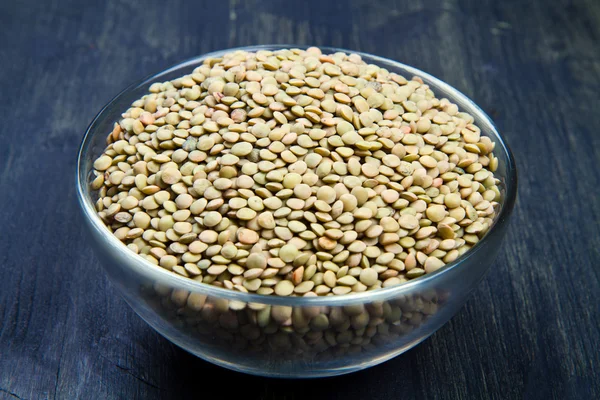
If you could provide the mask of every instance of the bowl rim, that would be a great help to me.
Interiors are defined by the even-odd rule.
[[[504,182],[505,192],[504,201],[499,213],[487,234],[469,250],[455,260],[436,271],[391,287],[357,293],[343,295],[304,297],[289,297],[240,292],[195,281],[167,270],[146,260],[130,250],[110,232],[97,214],[94,205],[86,199],[87,192],[91,192],[87,178],[83,176],[85,156],[95,133],[95,125],[103,120],[104,113],[132,91],[155,82],[163,82],[160,78],[173,72],[202,63],[204,59],[219,57],[227,53],[240,50],[252,52],[263,50],[296,49],[306,49],[313,46],[290,44],[265,44],[231,48],[214,51],[190,58],[160,71],[149,75],[129,85],[110,100],[97,114],[87,128],[83,137],[77,154],[76,169],[76,190],[78,202],[85,217],[90,226],[106,239],[110,247],[128,260],[127,268],[137,268],[140,273],[175,287],[215,297],[251,303],[292,306],[341,305],[362,302],[379,301],[404,294],[409,294],[418,289],[427,289],[432,282],[436,281],[456,268],[480,251],[495,233],[507,224],[516,200],[517,190],[517,169],[513,154],[505,140],[500,134],[491,118],[472,100],[454,87],[428,73],[416,68],[391,59],[363,52],[328,46],[316,46],[325,53],[341,52],[360,55],[366,62],[384,67],[391,64],[423,79],[426,84],[433,83],[440,89],[458,99],[472,109],[468,111],[480,127],[484,125],[497,136],[495,151],[501,150],[507,158],[506,170],[507,174]]]

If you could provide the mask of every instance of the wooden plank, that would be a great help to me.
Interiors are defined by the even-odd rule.
[[[450,0],[381,1],[353,0],[347,2],[254,0],[221,2],[150,1],[145,5],[119,0],[77,2],[65,0],[41,1],[0,2],[0,75],[2,127],[0,153],[0,399],[183,398],[203,395],[208,383],[226,393],[261,399],[440,398],[600,398],[598,374],[600,338],[598,303],[600,244],[600,175],[597,170],[600,159],[598,96],[600,89],[600,3],[593,0],[530,1]],[[131,81],[184,59],[215,49],[261,43],[292,43],[338,46],[390,57],[432,73],[463,91],[492,116],[514,151],[519,169],[519,198],[504,246],[492,270],[457,316],[420,346],[385,364],[352,375],[307,383],[250,377],[214,367],[182,351],[158,335],[130,310],[107,280],[84,237],[73,186],[75,154],[86,126],[101,107]]]

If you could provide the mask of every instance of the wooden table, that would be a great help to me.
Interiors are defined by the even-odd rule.
[[[143,4],[128,0],[50,1],[0,2],[0,399],[128,399],[201,398],[209,386],[226,395],[235,393],[259,399],[415,399],[600,398],[599,358],[600,162],[600,2],[594,0],[554,1],[485,0],[343,1],[151,1]],[[131,311],[108,281],[86,239],[74,189],[75,157],[84,129],[101,107],[130,82],[184,59],[217,49],[260,43],[289,43],[327,45],[370,52],[421,68],[463,91],[491,115],[516,155],[520,179],[519,198],[503,248],[492,269],[464,308],[446,325],[420,346],[385,364],[348,376],[308,382],[264,379],[237,374],[205,363],[164,340]]]

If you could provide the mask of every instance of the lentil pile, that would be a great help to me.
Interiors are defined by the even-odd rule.
[[[359,55],[339,53],[325,55],[317,48],[255,52],[238,51],[206,60],[189,75],[168,82],[151,84],[149,94],[134,102],[108,136],[106,150],[94,163],[93,189],[98,191],[97,212],[110,230],[134,252],[165,269],[197,281],[243,292],[289,296],[340,295],[391,286],[433,272],[466,252],[485,235],[494,220],[500,199],[499,180],[493,176],[499,161],[493,156],[494,142],[481,134],[472,117],[445,98],[439,99],[419,77],[408,79],[374,65],[364,63]]]

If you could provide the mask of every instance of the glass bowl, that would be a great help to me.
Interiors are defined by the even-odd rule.
[[[105,139],[122,112],[146,93],[153,82],[162,82],[188,74],[207,57],[219,57],[235,49],[222,50],[191,59],[147,78],[128,87],[103,108],[87,129],[79,151],[76,183],[78,200],[96,252],[111,280],[134,311],[153,328],[173,343],[205,360],[230,369],[257,375],[287,378],[323,377],[348,373],[373,366],[405,352],[427,338],[444,324],[460,309],[492,264],[500,247],[516,197],[517,185],[516,167],[510,151],[491,120],[478,106],[457,90],[436,78],[415,68],[387,59],[368,54],[333,48],[322,48],[323,52],[332,53],[339,51],[360,54],[365,62],[375,64],[406,77],[419,76],[429,85],[438,98],[445,97],[473,116],[482,133],[496,142],[495,155],[499,161],[496,175],[501,181],[501,208],[493,226],[485,237],[458,259],[435,272],[397,286],[342,296],[314,297],[282,297],[243,293],[200,283],[173,273],[151,263],[131,251],[108,230],[96,213],[94,205],[95,195],[90,187],[93,160],[101,154],[106,144]],[[249,51],[307,47],[288,45],[266,45],[240,48]]]

